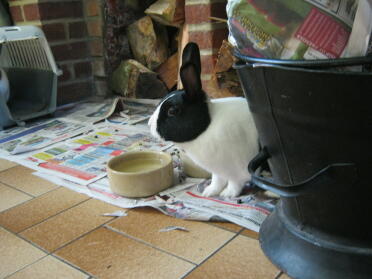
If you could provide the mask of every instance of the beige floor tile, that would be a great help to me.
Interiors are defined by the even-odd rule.
[[[245,229],[239,233],[242,235],[247,236],[254,239],[258,239],[259,238],[259,234],[257,232],[247,229]]]
[[[8,169],[12,167],[17,166],[17,164],[7,160],[1,159],[0,160],[0,171],[2,171]]]
[[[124,233],[147,242],[154,246],[191,261],[195,263],[199,263],[219,248],[234,236],[234,233],[215,227],[203,222],[189,221],[178,219],[164,215],[152,209],[146,208],[129,211],[128,216],[120,218],[110,223],[109,226]],[[177,230],[165,232],[159,232],[159,230],[168,226],[181,226],[187,228],[190,232],[186,232]]]
[[[15,206],[28,200],[32,198],[32,196],[30,196],[24,193],[0,183],[0,212]]]
[[[51,190],[58,187],[58,186],[46,180],[40,178],[33,175],[34,170],[27,168],[23,166],[17,166],[1,172],[0,173],[0,182],[2,182],[34,196],[38,196]]]
[[[45,256],[46,254],[20,238],[13,234],[7,231],[0,227],[0,278],[4,278],[5,276],[9,275],[30,264]]]
[[[110,217],[101,216],[102,214],[117,211],[118,207],[113,206],[98,200],[91,199],[77,206],[72,208],[22,232],[21,235],[41,247],[49,251],[53,251],[65,244],[107,222],[114,218]]]
[[[238,232],[242,230],[243,228],[240,226],[236,224],[227,222],[210,222],[209,224],[225,229],[234,232]]]
[[[219,251],[204,263],[187,276],[186,279],[216,279],[220,278],[223,279],[227,278],[232,279],[273,279],[278,272],[277,268],[268,261],[261,251],[258,241],[244,236],[238,236]]]
[[[11,276],[6,279],[25,279],[23,278],[32,279],[57,279],[61,278],[72,279],[81,279],[88,278],[89,276],[74,268],[68,265],[52,256],[47,256],[39,261],[17,272]]]
[[[112,279],[118,278],[133,279],[147,278],[176,279],[185,274],[195,266],[192,264],[143,244],[105,228],[99,228],[63,248],[56,253],[58,256],[86,271],[94,276],[103,279],[107,278]]]
[[[12,231],[17,233],[48,218],[85,200],[89,199],[89,197],[85,195],[77,193],[63,187],[60,187],[21,205],[1,213],[0,214],[0,225]]]

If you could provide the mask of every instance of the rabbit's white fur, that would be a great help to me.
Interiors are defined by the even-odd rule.
[[[195,139],[188,142],[176,143],[180,148],[184,149],[187,155],[197,164],[213,174],[211,184],[207,187],[203,193],[204,196],[212,196],[219,195],[225,197],[235,197],[239,195],[244,185],[250,178],[247,168],[249,162],[258,152],[258,138],[257,131],[247,104],[246,99],[237,97],[208,100],[208,104],[211,122],[207,129]],[[156,127],[157,112],[155,112],[149,122],[151,132],[157,136]]]

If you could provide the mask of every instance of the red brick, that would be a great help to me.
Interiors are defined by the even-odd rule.
[[[222,18],[227,19],[226,7],[226,3],[213,3],[211,7],[211,16],[219,18]]]
[[[87,46],[86,42],[78,42],[74,43],[70,43],[61,45],[57,45],[52,47],[52,52],[56,60],[56,61],[60,61],[73,60],[86,58],[89,55]]]
[[[108,93],[108,88],[106,79],[102,80],[97,80],[95,79],[94,83],[96,94],[97,96],[106,97]]]
[[[96,60],[92,62],[92,67],[93,75],[96,76],[104,77],[106,76],[106,72],[104,63],[103,59],[99,59],[101,60]]]
[[[86,0],[85,2],[86,12],[87,16],[95,16],[99,15],[100,11],[100,8],[98,0]]]
[[[203,55],[201,56],[202,74],[209,74],[213,73],[215,64],[216,63],[217,55]]]
[[[42,28],[46,36],[48,41],[52,42],[53,41],[64,40],[66,39],[65,28],[63,23],[55,23],[51,24],[46,24],[42,25]]]
[[[69,30],[70,38],[82,38],[87,36],[87,27],[85,22],[83,21],[79,22],[74,22],[69,24]]]
[[[68,2],[52,2],[38,3],[39,7],[40,19],[45,20],[57,19],[62,18],[76,18],[83,17],[83,9],[82,2],[80,1],[70,1]]]
[[[92,21],[88,21],[87,23],[88,31],[89,36],[94,36],[98,37],[102,36],[102,28],[101,24],[102,24],[101,20],[96,20]]]
[[[103,54],[103,43],[101,39],[98,39],[90,41],[90,54],[93,56],[102,56]]]
[[[14,22],[20,22],[24,21],[21,8],[20,6],[12,6],[14,7],[10,7],[10,11],[12,18]]]
[[[92,75],[92,67],[91,62],[80,62],[75,64],[74,63],[75,76],[76,78],[80,78],[89,77]]]
[[[58,77],[58,82],[61,82],[69,80],[71,77],[71,73],[69,67],[66,65],[62,65],[58,67],[62,70],[62,75]]]
[[[86,81],[82,82],[66,84],[61,84],[58,86],[57,97],[57,104],[60,105],[71,103],[83,100],[88,98],[92,96],[93,89],[91,81]]]
[[[226,3],[214,3],[212,4],[208,4],[186,5],[185,8],[185,15],[186,23],[189,24],[195,24],[204,22],[208,22],[212,21],[210,18],[211,16],[221,18],[227,18],[226,13]]]
[[[25,18],[27,21],[38,20],[40,19],[40,13],[38,4],[27,4],[29,5],[24,5],[23,8],[25,16]]]
[[[228,34],[228,30],[224,28],[223,29],[219,29],[208,31],[199,31],[189,32],[189,41],[191,41],[196,42],[199,46],[200,49],[210,49],[214,48],[219,49],[224,39],[227,39]]]

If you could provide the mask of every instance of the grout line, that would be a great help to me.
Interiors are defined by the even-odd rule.
[[[105,225],[105,228],[119,234],[136,241],[145,245],[172,256],[184,261],[185,261],[195,266],[199,265],[198,264],[182,257],[171,253],[171,252],[168,251],[153,245],[150,243],[143,240],[130,235],[123,232],[119,230],[112,227],[108,226]]]
[[[68,85],[84,82],[91,81],[94,79],[91,77],[87,77],[83,78],[75,78],[74,80],[70,80],[63,82],[59,82],[59,85],[63,86],[64,85]]]
[[[278,279],[284,274],[283,271],[279,270],[281,271],[277,271],[279,272],[275,275],[274,279]]]
[[[64,209],[55,214],[50,216],[45,219],[26,228],[18,232],[17,231],[17,235],[22,233],[29,229],[34,227],[42,223],[43,223],[48,220],[55,217],[60,214],[66,212],[66,211],[71,209],[82,204],[83,203],[88,201],[92,198],[89,198],[76,204],[71,207],[67,208]]]
[[[216,254],[227,245],[233,240],[240,235],[237,232],[233,237],[221,246],[215,251],[212,253],[207,257],[199,264],[187,273],[182,277],[179,279],[184,279],[189,275],[195,270],[202,265],[212,257]]]
[[[82,269],[78,266],[61,257],[56,254],[55,253],[60,250],[78,240],[91,233],[96,230],[100,229],[101,228],[105,228],[105,225],[112,221],[113,219],[117,219],[117,217],[112,217],[111,219],[104,223],[87,232],[64,244],[51,252],[50,251],[50,255],[51,255],[65,263],[73,267],[78,270],[83,272],[89,276],[91,276],[87,279],[95,279],[96,277],[92,274],[89,273],[89,272]]]
[[[85,42],[88,43],[92,41],[101,40],[103,41],[103,37],[99,36],[87,36],[89,37],[77,38],[73,38],[66,40],[61,40],[50,42],[49,44],[51,48],[55,46],[60,46],[77,43],[81,43]]]
[[[17,164],[17,165],[9,167],[10,168],[7,168],[0,170],[0,174],[2,172],[4,172],[8,170],[16,167],[20,165],[16,163]],[[0,159],[9,161],[9,160],[1,158]],[[11,161],[10,162],[14,163],[16,162]]]
[[[9,188],[11,188],[11,189],[26,195],[32,198],[32,199],[37,198],[29,193],[25,192],[24,191],[13,186],[0,181],[0,185],[1,184]],[[15,206],[20,205],[18,204],[16,205],[11,207],[15,207]],[[20,204],[21,204],[25,202],[21,202]],[[3,211],[9,210],[7,209]]]
[[[31,199],[27,200],[24,201],[17,204],[2,211],[0,211],[0,216],[3,212],[4,213],[9,210],[11,210],[26,203],[31,201],[35,199],[35,197],[31,196],[30,195]]]
[[[47,255],[51,253],[50,252],[34,243],[28,239],[23,237],[23,236],[16,234],[18,233],[13,232],[5,227],[4,227],[0,225],[1,228],[12,234],[16,237],[26,242],[36,248],[47,254]]]
[[[113,220],[111,219],[115,219],[119,217],[112,217],[106,222],[105,222],[98,226],[82,234],[70,241],[64,244],[51,252],[53,254],[74,242],[80,239],[96,230],[100,229],[98,228],[106,227],[104,226]]]
[[[22,267],[16,271],[10,274],[9,274],[3,278],[5,279],[10,277],[18,272],[23,270],[36,263],[49,256],[47,253],[46,255],[33,262],[26,265]]]
[[[1,181],[0,182],[1,183],[13,189],[21,192],[28,195],[29,196],[33,197],[34,198],[38,197],[36,196],[35,196],[20,189],[18,189],[18,188],[14,186]]]
[[[17,238],[18,238],[26,242],[35,248],[42,251],[44,254],[45,252],[45,256],[42,257],[34,262],[30,263],[14,272],[6,276],[4,279],[23,269],[35,263],[48,256],[49,254],[49,252],[44,250],[37,246],[33,243],[28,240],[23,238],[15,233],[0,225],[0,229],[1,228],[7,232],[11,234]]]
[[[45,256],[44,256],[37,260],[27,265],[8,275],[3,279],[5,279],[19,271],[24,269],[29,266],[43,259],[48,256],[52,256],[57,259],[74,268],[80,271],[90,277],[87,279],[92,279],[96,278],[95,276],[75,265],[62,258],[57,255],[54,254],[55,252],[64,247],[79,239],[84,236],[101,227],[102,227],[109,222],[110,221],[108,221],[93,229],[88,232],[83,234],[76,238],[65,244],[53,251],[49,251],[33,242],[15,233],[0,225],[0,229],[1,228],[9,233],[22,240],[26,242],[37,249],[40,250],[45,253]],[[112,218],[115,219],[115,217]]]
[[[48,254],[58,260],[75,269],[78,270],[88,276],[90,277],[87,279],[91,278],[94,278],[94,276],[88,272],[75,265],[64,259],[58,256],[53,254],[54,253]]]
[[[56,187],[51,189],[41,194],[36,196],[30,193],[28,193],[20,189],[15,186],[8,184],[0,180],[0,184],[1,183],[13,189],[14,189],[34,198],[37,198],[42,196],[50,192],[60,188],[61,187],[63,186],[59,185],[52,183],[58,187]],[[16,166],[15,167],[21,166],[24,167],[26,166],[20,165]],[[31,169],[32,170],[35,172],[35,170]],[[14,168],[13,166],[12,168]],[[32,173],[31,174],[32,176]]]
[[[210,225],[214,227],[228,231],[233,233],[240,234],[245,228],[243,227],[238,230],[240,231],[234,231],[224,227],[220,226],[217,225],[212,223],[207,223]],[[227,223],[229,223],[228,221]]]
[[[52,189],[38,196],[34,196],[19,189],[7,184],[0,181],[0,183],[20,192],[21,192],[31,197],[33,199],[27,200],[9,208],[3,211],[0,211],[0,215],[1,214],[9,210],[14,209],[14,208],[22,205],[28,202],[30,202],[38,198],[43,196],[44,195],[61,188],[62,186],[58,185],[58,187]]]

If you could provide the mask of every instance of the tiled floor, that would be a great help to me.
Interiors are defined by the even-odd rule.
[[[128,215],[120,218],[102,216],[102,214],[119,210],[116,207],[50,183],[32,175],[32,170],[0,159],[0,278],[48,279],[53,278],[133,278],[170,279],[177,278],[194,279],[214,278],[235,279],[244,278],[260,279],[289,278],[285,275],[278,275],[279,271],[265,258],[259,247],[256,233],[230,223],[210,223],[181,220],[166,216],[152,209],[146,208],[136,209],[128,211]],[[159,232],[160,229],[169,226],[182,226],[188,228],[189,232],[179,231]]]

